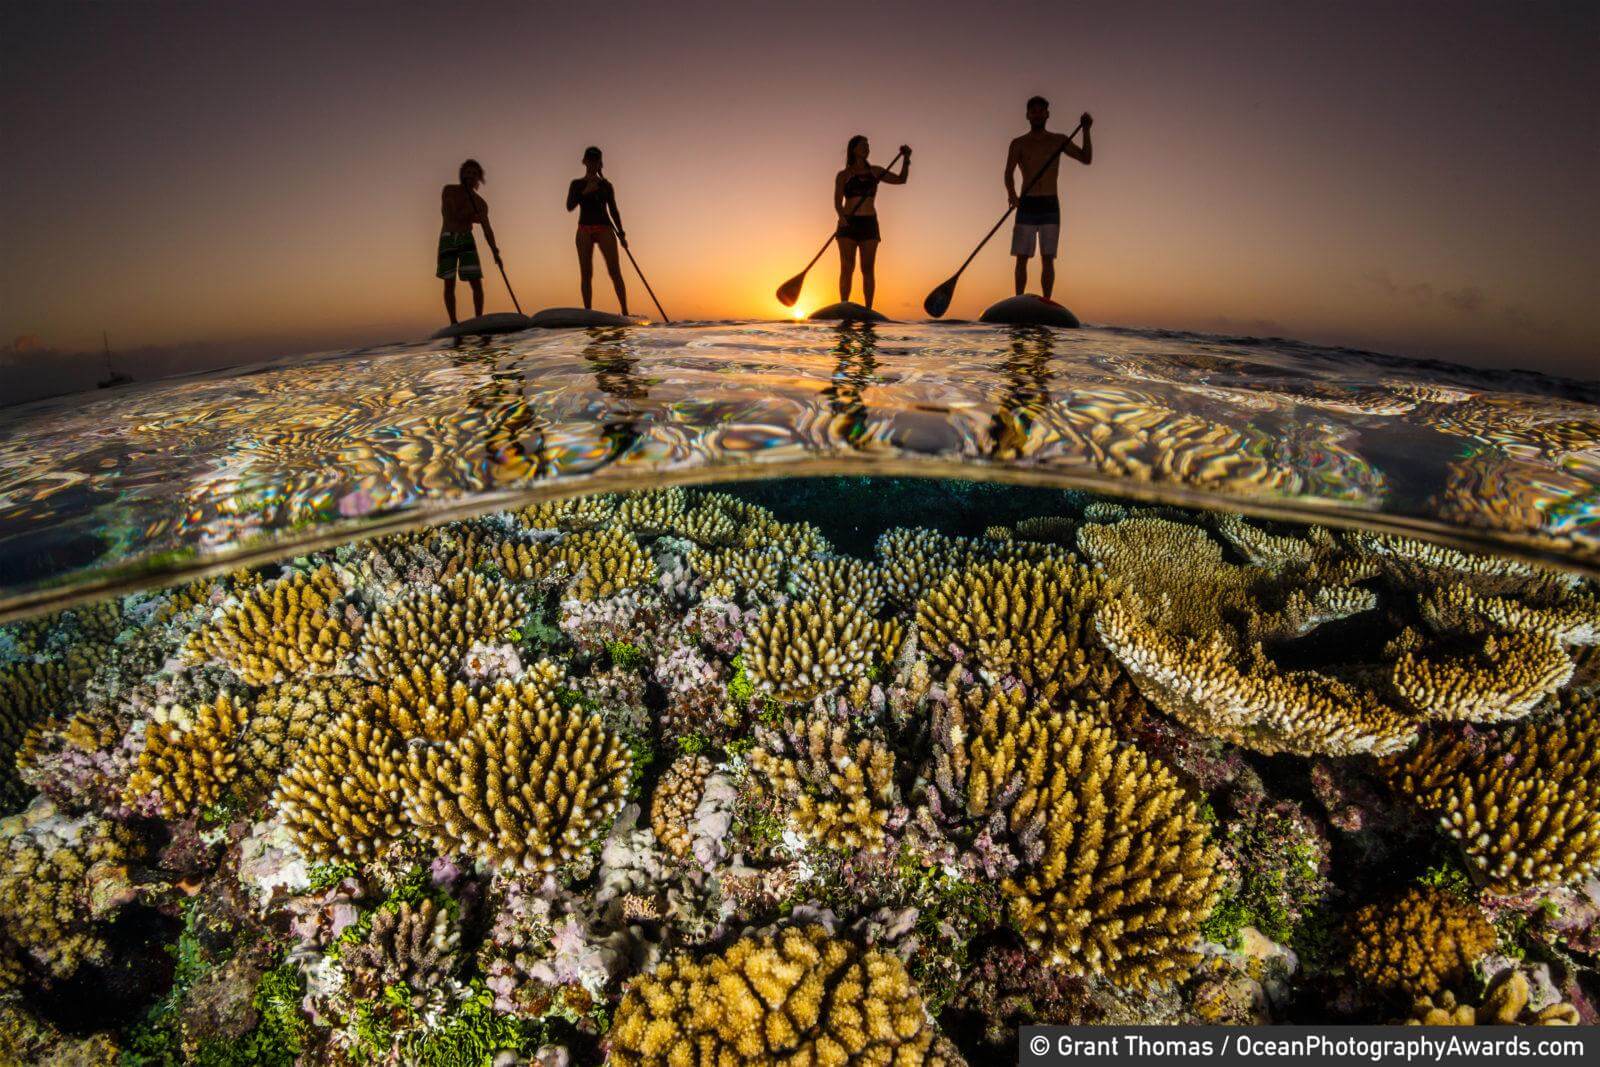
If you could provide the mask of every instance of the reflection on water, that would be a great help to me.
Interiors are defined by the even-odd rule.
[[[508,494],[553,494],[613,486],[807,472],[927,473],[1044,482],[1431,534],[1549,555],[1589,568],[1600,562],[1600,420],[1593,389],[1296,344],[1124,330],[1060,331],[981,326],[721,324],[661,328],[573,330],[379,348],[148,384],[114,394],[64,398],[0,411],[0,601],[13,610],[144,571],[169,573],[292,549],[297,543],[478,510]]]

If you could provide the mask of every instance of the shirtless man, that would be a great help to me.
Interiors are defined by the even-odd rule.
[[[502,260],[488,219],[486,201],[473,191],[485,180],[484,167],[474,159],[467,159],[459,168],[459,183],[442,186],[441,194],[442,224],[438,248],[436,276],[444,281],[444,303],[451,325],[458,324],[455,287],[457,277],[468,282],[472,290],[475,316],[482,316],[484,303],[481,266],[472,230],[473,223],[480,223],[497,265]]]
[[[1042,294],[1047,301],[1051,298],[1055,279],[1054,262],[1058,246],[1060,222],[1060,207],[1057,189],[1060,156],[1065,155],[1085,165],[1091,164],[1093,153],[1091,138],[1092,117],[1086,113],[1081,118],[1083,136],[1081,147],[1072,143],[1068,136],[1046,130],[1045,125],[1049,118],[1049,104],[1043,97],[1034,96],[1026,104],[1030,132],[1011,141],[1005,167],[1005,185],[1010,204],[1017,209],[1012,244],[1012,254],[1016,257],[1015,276],[1015,293],[1020,296],[1025,292],[1027,280],[1027,262],[1037,246],[1042,259],[1041,276]],[[1020,196],[1012,172],[1020,170],[1024,184],[1034,177],[1042,167],[1046,168]]]

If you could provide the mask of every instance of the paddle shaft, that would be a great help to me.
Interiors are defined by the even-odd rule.
[[[800,273],[803,277],[809,271],[838,237],[838,231],[836,227],[819,251]],[[862,197],[851,211],[847,213],[847,217],[854,216],[864,204],[866,197]],[[898,152],[888,166],[884,168],[887,172],[899,161],[904,152]]]
[[[622,246],[636,272],[666,324],[671,324],[672,320],[663,309],[650,284],[640,268],[630,249],[618,232],[614,220],[608,217],[607,222],[618,241]],[[599,168],[596,172],[603,178],[603,168]]]
[[[520,305],[511,286],[498,250],[494,249],[492,253],[509,295],[518,314],[522,314]],[[476,211],[476,205],[475,194],[471,188],[467,188],[470,211],[475,221]],[[469,222],[469,234],[471,225]]]
[[[1082,121],[1069,135],[1062,144],[1036,172],[1017,197],[1019,201],[1029,193],[1033,187],[1064,152],[1073,139],[1082,129]],[[1016,209],[1017,205],[1012,204],[980,242],[952,277],[952,281],[960,276],[981,250]]]

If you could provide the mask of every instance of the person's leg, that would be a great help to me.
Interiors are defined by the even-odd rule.
[[[592,309],[592,283],[593,267],[592,263],[593,239],[590,235],[580,231],[576,238],[576,244],[580,270],[580,285],[584,309]]]
[[[869,240],[860,243],[861,272],[863,283],[863,290],[865,306],[870,309],[872,307],[875,294],[875,257],[879,242],[875,240]]]
[[[443,295],[445,307],[451,325],[457,324],[458,320],[456,306],[455,279],[453,276],[443,279]]]
[[[1027,265],[1029,256],[1019,255],[1015,257],[1014,286],[1015,295],[1020,296],[1025,293],[1027,281]]]
[[[470,278],[469,283],[473,297],[475,316],[482,316],[484,311],[484,292],[481,278]]]
[[[1027,261],[1034,254],[1037,238],[1036,227],[1027,223],[1019,222],[1014,224],[1011,251],[1016,260],[1014,273],[1015,295],[1020,296],[1025,293],[1027,282]]]
[[[1041,287],[1043,297],[1047,300],[1051,299],[1055,279],[1054,256],[1041,255]]]
[[[857,243],[854,239],[839,237],[836,242],[838,247],[840,262],[839,296],[842,303],[850,300],[856,257]]]
[[[624,277],[620,265],[618,243],[615,232],[608,232],[599,236],[599,243],[607,270],[615,290],[622,316],[629,315]]]

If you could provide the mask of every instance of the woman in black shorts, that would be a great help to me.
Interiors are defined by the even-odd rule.
[[[875,293],[875,257],[880,238],[879,226],[875,210],[875,194],[880,183],[903,184],[907,181],[911,151],[910,146],[902,146],[903,163],[899,175],[868,162],[870,147],[866,136],[856,135],[848,141],[846,166],[836,176],[834,191],[835,208],[840,220],[837,232],[837,242],[840,254],[840,301],[848,301],[851,294],[853,272],[859,247],[865,306],[871,308]]]

